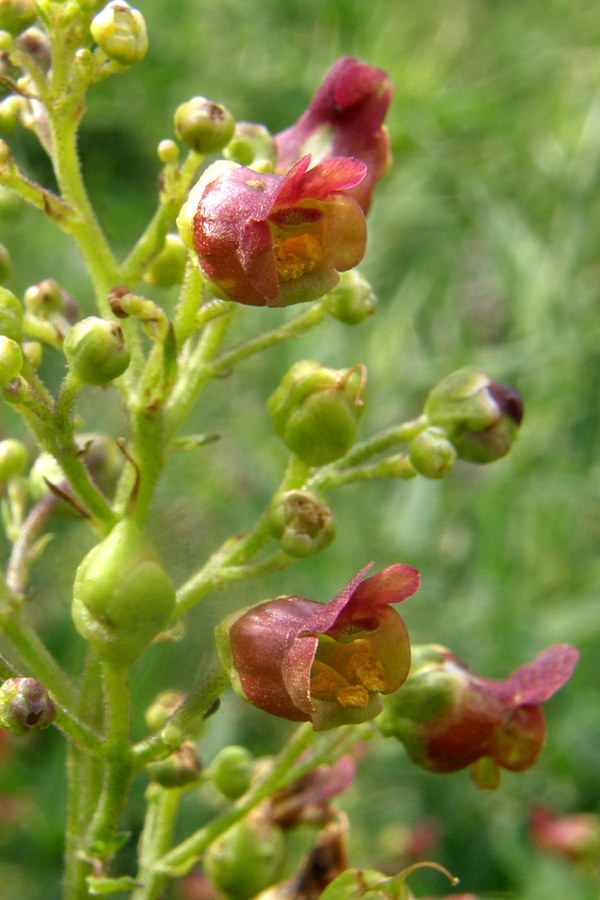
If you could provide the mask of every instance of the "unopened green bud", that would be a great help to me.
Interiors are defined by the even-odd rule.
[[[0,185],[0,216],[7,220],[15,219],[22,211],[24,207],[24,202],[20,196],[12,190]]]
[[[66,479],[60,466],[54,457],[49,453],[44,451],[40,453],[33,463],[29,475],[29,491],[31,496],[34,501],[40,501],[50,490],[48,484],[57,485]]]
[[[33,678],[9,678],[0,687],[0,727],[5,728],[18,735],[25,735],[34,730],[40,730],[49,726],[56,719],[56,708],[43,685]]]
[[[37,17],[35,0],[0,0],[0,29],[4,30],[13,35],[19,34],[35,22]]]
[[[213,761],[207,774],[216,789],[229,800],[235,800],[245,794],[249,787],[253,777],[254,765],[252,754],[244,747],[235,745],[230,745],[219,752]]]
[[[280,541],[283,550],[291,556],[302,558],[315,554],[328,547],[335,538],[336,528],[332,512],[327,503],[314,492],[303,490],[294,490],[275,496],[273,515],[273,533]]]
[[[23,355],[20,345],[8,337],[0,336],[0,387],[4,387],[18,375],[21,370],[23,362]]]
[[[148,767],[149,773],[153,781],[165,788],[178,788],[188,786],[199,782],[202,766],[197,754],[195,746],[192,742],[186,741],[168,758],[152,763]]]
[[[34,370],[38,370],[41,364],[43,357],[43,345],[38,341],[24,341],[22,347],[24,357]]]
[[[491,380],[480,369],[465,367],[449,375],[430,392],[424,407],[424,413],[429,422],[444,429],[448,438],[455,447],[459,458],[470,462],[482,464],[497,460],[508,453],[517,436],[524,412],[523,402],[518,390]]]
[[[144,277],[146,282],[155,286],[167,288],[183,282],[188,253],[186,246],[178,234],[168,234],[162,249],[152,262]]]
[[[448,439],[444,430],[438,427],[433,426],[421,432],[413,438],[409,446],[410,461],[418,472],[428,478],[435,479],[442,479],[453,467],[457,456],[457,452],[454,446]]]
[[[175,691],[166,691],[161,693],[146,711],[145,716],[146,723],[151,730],[157,732],[161,730],[166,724],[169,718],[181,705],[184,700],[184,695]]]
[[[52,54],[50,41],[47,34],[36,26],[27,30],[21,34],[15,43],[18,49],[28,55],[34,60],[41,70],[47,73],[50,69],[52,64]]]
[[[274,166],[277,159],[277,151],[274,138],[264,125],[245,122],[238,122],[232,137],[223,152],[225,158],[241,165],[251,167],[256,161],[267,162]]]
[[[0,102],[0,132],[4,134],[10,134],[15,130],[19,122],[19,117],[23,107],[23,98],[12,95]]]
[[[109,58],[122,65],[129,66],[141,61],[146,55],[148,48],[148,39],[145,21],[141,13],[122,0],[114,0],[93,18],[90,28],[92,36],[98,45]]]
[[[60,312],[63,310],[65,301],[63,291],[59,284],[53,279],[47,279],[39,283],[30,287],[25,291],[24,298],[24,303],[27,309],[35,315],[44,317],[55,312]]]
[[[234,134],[235,122],[230,112],[223,106],[201,97],[195,97],[177,107],[174,117],[175,130],[178,138],[198,154],[207,154],[220,150],[228,144]]]
[[[14,294],[6,288],[0,287],[0,335],[9,338],[17,343],[21,343],[23,336],[23,319],[24,311],[20,302]]]
[[[281,829],[267,822],[248,818],[231,828],[207,849],[204,859],[204,869],[211,882],[221,891],[234,900],[249,900],[277,881],[281,875],[286,856],[286,842]]]
[[[26,447],[22,442],[15,439],[8,438],[4,440],[0,441],[0,482],[5,482],[22,474],[28,465],[29,457]]]
[[[142,651],[167,625],[175,605],[175,588],[154,550],[139,527],[131,519],[124,519],[114,527],[108,536],[88,553],[77,570],[74,588],[73,615],[76,628],[102,659],[124,665],[133,662]]]
[[[177,162],[180,156],[180,150],[177,144],[171,139],[164,139],[159,142],[157,150],[157,154],[160,161],[166,164],[172,164]]]
[[[340,280],[337,286],[325,296],[325,300],[329,313],[336,318],[346,324],[352,325],[359,324],[376,311],[377,299],[370,284],[356,269],[340,274]]]
[[[364,411],[364,389],[367,371],[361,366],[340,370],[329,369],[315,361],[305,360],[293,365],[268,401],[268,406],[276,432],[299,458],[309,465],[318,466],[328,463],[346,454],[356,440]]]
[[[103,385],[112,381],[124,373],[130,363],[130,355],[125,345],[122,328],[116,323],[93,316],[84,319],[72,327],[64,341],[64,350],[72,374],[83,384]]]

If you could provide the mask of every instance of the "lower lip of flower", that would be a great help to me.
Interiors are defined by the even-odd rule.
[[[371,694],[384,691],[386,686],[384,672],[380,662],[373,656],[366,641],[358,640],[351,647],[338,644],[332,653],[332,643],[320,645],[311,672],[311,695],[314,700],[336,700],[343,708],[356,709],[366,709]],[[339,661],[333,658],[336,648],[343,655]]]
[[[323,257],[323,248],[321,243],[315,235],[305,234],[289,237],[275,236],[274,241],[274,248],[278,277],[281,282],[293,281],[315,270],[319,265]]]

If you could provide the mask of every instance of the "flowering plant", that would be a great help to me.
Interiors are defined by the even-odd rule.
[[[488,464],[509,454],[524,417],[520,393],[472,367],[458,369],[432,388],[419,415],[357,441],[366,401],[366,366],[333,369],[311,358],[294,363],[267,401],[274,429],[288,452],[286,471],[254,523],[228,537],[182,577],[168,554],[168,536],[153,523],[159,488],[175,450],[210,453],[215,435],[186,433],[201,392],[260,352],[310,332],[329,318],[338,325],[362,323],[375,309],[374,291],[355,269],[366,253],[367,223],[377,184],[392,164],[385,121],[393,91],[385,71],[349,56],[336,62],[298,122],[273,137],[262,124],[236,122],[227,108],[197,95],[180,105],[173,116],[173,136],[159,142],[160,192],[155,214],[124,258],[119,259],[96,216],[78,160],[78,136],[88,90],[142,61],[150,47],[143,14],[121,0],[3,0],[0,4],[1,83],[9,90],[0,118],[6,131],[24,127],[33,133],[52,165],[57,191],[33,179],[7,141],[0,141],[0,184],[73,239],[87,267],[94,300],[80,303],[52,276],[21,291],[0,287],[0,390],[18,437],[0,436],[0,484],[7,552],[0,579],[0,626],[7,650],[0,658],[0,726],[22,739],[53,726],[66,736],[67,774],[64,900],[124,892],[134,900],[157,900],[172,888],[183,898],[198,885],[211,897],[412,897],[406,880],[424,861],[390,874],[354,868],[347,852],[349,819],[332,800],[351,787],[360,758],[382,733],[398,737],[416,763],[438,773],[475,765],[478,786],[497,787],[494,765],[518,772],[535,764],[545,740],[542,704],[570,679],[579,653],[569,645],[555,645],[502,682],[479,677],[448,650],[411,644],[407,627],[394,607],[416,593],[421,578],[415,566],[395,562],[372,575],[363,567],[329,604],[288,593],[223,617],[214,647],[203,620],[202,678],[177,691],[166,666],[164,682],[139,723],[133,667],[161,644],[178,648],[189,613],[225,586],[277,574],[329,548],[337,533],[329,494],[341,486],[374,480],[443,479],[459,460]],[[84,646],[85,662],[78,670],[39,635],[28,601],[35,593],[37,570],[52,553],[50,527],[65,513],[72,517],[65,530],[87,529],[93,545],[72,565],[69,631]],[[222,739],[220,701],[230,687],[261,714],[301,723],[274,756]],[[136,859],[123,823],[142,778],[147,790]],[[183,799],[189,794],[214,800],[213,816],[178,830]],[[269,329],[228,344],[234,319],[252,329],[257,305],[270,307]],[[320,829],[305,858],[286,860],[294,845],[287,832],[307,824]],[[118,407],[114,428],[100,429],[99,408]],[[81,398],[92,397],[91,431],[84,430]],[[161,290],[178,291],[174,305]]]

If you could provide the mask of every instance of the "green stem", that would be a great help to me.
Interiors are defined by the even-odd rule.
[[[88,754],[70,742],[67,751],[68,793],[65,855],[64,900],[87,900],[88,896],[87,880],[90,870],[89,862],[84,858],[82,840],[96,808],[102,781],[103,768],[99,759]],[[87,721],[98,730],[102,729],[103,712],[100,668],[96,655],[89,652],[82,680],[80,710],[85,712]]]
[[[143,886],[132,893],[131,900],[159,900],[169,877],[156,871],[154,867],[158,859],[167,853],[172,845],[179,805],[185,789],[166,789],[152,783],[146,792],[147,804],[147,811],[139,846],[139,859],[138,880]]]
[[[116,666],[107,662],[101,662],[104,691],[105,713],[107,722],[106,739],[108,744],[103,783],[95,814],[92,820],[86,839],[88,857],[99,862],[104,870],[119,846],[118,834],[120,817],[127,798],[133,770],[130,746],[131,699],[128,668]]]
[[[377,463],[349,468],[343,467],[337,469],[334,465],[327,467],[327,471],[317,472],[309,481],[307,487],[312,488],[319,488],[323,490],[337,488],[362,481],[380,478],[389,478],[410,479],[415,477],[418,473],[407,455],[397,455],[383,460]]]

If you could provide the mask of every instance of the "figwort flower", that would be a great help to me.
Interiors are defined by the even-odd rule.
[[[524,771],[535,764],[545,744],[545,718],[541,705],[558,691],[571,677],[579,656],[575,648],[566,644],[558,644],[546,649],[532,662],[520,668],[504,681],[482,678],[446,648],[434,645],[415,648],[411,672],[402,691],[387,702],[385,712],[379,724],[383,734],[397,737],[405,746],[412,759],[423,768],[436,772],[452,772],[481,762],[480,770],[472,770],[478,786],[495,787],[498,783],[498,766],[513,771]]]
[[[279,156],[277,171],[285,171],[306,154],[311,154],[315,163],[334,157],[344,156],[362,160],[367,167],[367,174],[360,184],[352,189],[352,194],[366,213],[370,205],[375,185],[388,170],[391,160],[389,136],[383,124],[392,99],[392,84],[386,72],[351,57],[339,59],[329,71],[307,110],[295,124],[275,137]]]
[[[316,731],[344,724],[356,724],[371,719],[382,710],[380,695],[396,691],[406,679],[410,666],[410,643],[404,622],[390,604],[398,603],[415,593],[419,585],[419,572],[410,566],[395,564],[361,583],[370,566],[359,572],[333,601],[326,605],[296,596],[281,597],[230,616],[217,628],[217,643],[222,662],[230,672],[234,689],[252,704],[277,716],[296,721],[311,721]]]
[[[197,254],[201,268],[212,282],[217,295],[248,305],[280,307],[321,297],[339,282],[338,272],[351,269],[362,260],[366,245],[366,224],[361,208],[346,192],[361,181],[366,171],[365,164],[353,159],[330,159],[309,169],[311,159],[307,155],[284,175],[261,173],[233,163],[219,162],[209,168],[193,190],[177,221],[183,239]]]

